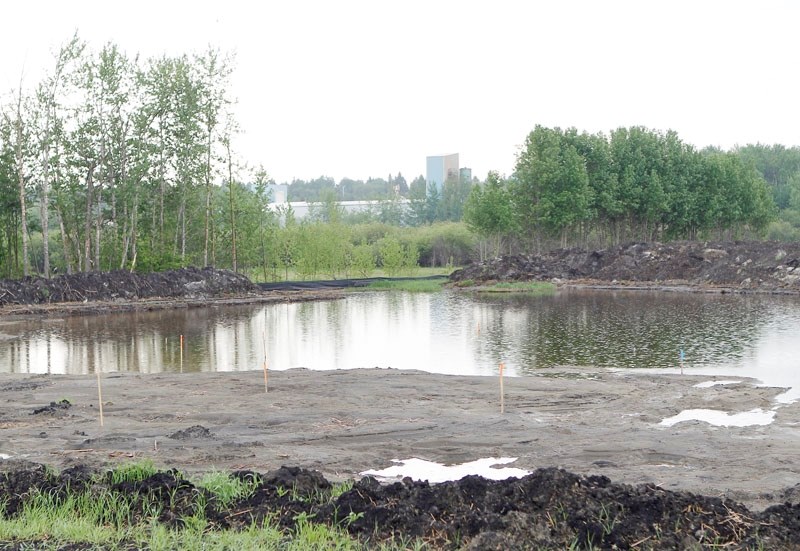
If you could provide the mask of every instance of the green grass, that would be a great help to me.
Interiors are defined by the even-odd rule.
[[[20,549],[56,550],[68,544],[80,544],[84,547],[149,549],[155,551],[181,549],[226,550],[269,550],[284,551],[327,550],[358,551],[376,548],[374,543],[368,546],[347,534],[346,525],[358,516],[344,517],[339,525],[331,526],[315,523],[310,516],[301,515],[291,530],[283,529],[268,519],[262,525],[250,524],[243,529],[217,530],[207,521],[200,494],[193,515],[182,518],[182,529],[171,528],[158,522],[159,505],[144,514],[134,513],[136,496],[112,492],[101,481],[140,481],[158,472],[150,461],[122,465],[106,477],[97,476],[98,485],[90,491],[69,493],[65,496],[47,492],[33,492],[27,496],[21,511],[12,518],[6,515],[4,504],[0,502],[0,544],[9,543]],[[212,471],[195,479],[196,485],[210,492],[223,508],[238,499],[250,497],[258,487],[258,480],[234,478],[223,472]],[[417,540],[381,544],[378,549],[389,551],[404,549],[425,549],[425,544]],[[315,497],[320,500],[333,499],[353,487],[351,481],[334,486],[329,495]]]
[[[380,277],[392,277],[396,276],[407,277],[424,277],[438,275],[448,276],[455,270],[459,268],[458,266],[443,266],[439,267],[415,267],[411,269],[402,269],[398,274],[390,275],[386,273],[380,268],[376,268],[369,273],[366,278]],[[363,274],[352,271],[345,273],[337,273],[334,279],[330,273],[321,272],[313,276],[303,276],[292,270],[288,271],[288,279],[283,271],[276,274],[274,279],[270,273],[266,282],[327,280],[338,279],[362,279],[366,277]],[[263,271],[253,269],[244,274],[255,282],[265,282]]]
[[[440,280],[422,280],[378,281],[374,282],[362,289],[375,290],[398,291],[415,292],[428,292],[428,293],[441,291],[447,280],[442,279]]]
[[[500,282],[485,286],[479,286],[477,290],[480,292],[493,293],[515,293],[538,294],[546,295],[554,293],[556,288],[554,284],[546,282],[532,281],[521,281],[519,282]]]
[[[142,481],[157,473],[158,471],[153,462],[147,458],[143,460],[122,465],[111,472],[110,477],[111,484],[119,484],[125,482],[137,482]]]
[[[215,496],[221,507],[225,508],[235,501],[241,499],[246,499],[254,494],[260,482],[252,477],[244,480],[231,477],[228,473],[217,471],[212,471],[202,476],[195,484],[205,489]]]

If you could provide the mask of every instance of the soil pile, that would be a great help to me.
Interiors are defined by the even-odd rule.
[[[207,267],[202,269],[192,267],[161,272],[144,274],[120,270],[109,272],[92,272],[58,276],[54,278],[29,277],[18,280],[0,280],[0,306],[10,304],[40,304],[64,302],[82,302],[149,299],[154,298],[200,298],[261,293],[260,289],[245,276],[229,271]]]
[[[247,471],[234,471],[231,476],[255,483],[251,496],[223,505],[176,470],[159,472],[142,480],[114,483],[110,472],[101,474],[77,465],[57,475],[42,465],[21,461],[0,462],[0,500],[5,500],[5,515],[12,518],[19,513],[26,497],[40,492],[55,495],[105,491],[125,495],[132,503],[131,522],[148,522],[156,510],[159,523],[178,528],[201,507],[212,529],[245,527],[275,518],[281,527],[292,528],[298,521],[340,526],[372,547],[383,541],[409,541],[419,537],[434,549],[659,549],[714,549],[797,548],[800,544],[800,506],[788,502],[757,513],[734,501],[660,489],[654,485],[631,486],[616,484],[603,476],[583,477],[560,469],[540,469],[525,478],[491,481],[475,476],[436,485],[408,480],[384,485],[369,477],[356,482],[351,489],[335,497],[330,491],[332,486],[319,472],[288,466],[263,474]]]
[[[560,249],[538,255],[506,256],[471,265],[452,274],[451,280],[457,282],[472,281],[476,283],[491,281],[555,280],[607,282],[636,282],[649,284],[730,287],[745,290],[752,289],[800,292],[800,243],[748,242],[673,242],[669,243],[634,243],[601,250]]]

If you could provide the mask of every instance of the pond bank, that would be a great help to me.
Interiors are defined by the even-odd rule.
[[[784,389],[755,387],[750,381],[701,388],[694,386],[709,377],[645,374],[596,370],[548,370],[540,375],[505,379],[505,413],[500,415],[498,379],[491,377],[444,376],[412,371],[367,369],[319,372],[299,369],[269,373],[269,392],[265,392],[262,372],[139,375],[119,373],[102,376],[104,427],[100,426],[95,377],[0,374],[0,427],[5,435],[0,453],[62,468],[77,464],[99,465],[150,457],[157,465],[188,470],[231,469],[266,470],[289,464],[318,469],[333,480],[357,477],[361,471],[389,467],[392,459],[419,458],[452,465],[487,457],[518,457],[514,467],[530,470],[542,467],[562,467],[578,474],[601,474],[628,484],[653,483],[663,488],[730,497],[757,508],[784,501],[786,489],[798,483],[794,462],[800,439],[795,427],[800,420],[800,406],[792,404],[781,407],[769,425],[723,428],[695,420],[662,427],[661,421],[690,408],[717,409],[734,413],[774,407],[773,398]]]

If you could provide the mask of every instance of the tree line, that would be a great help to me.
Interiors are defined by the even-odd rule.
[[[214,49],[190,56],[164,56],[145,60],[128,56],[112,43],[95,52],[76,35],[56,52],[51,70],[28,92],[22,83],[3,103],[0,121],[0,187],[2,244],[0,254],[4,275],[27,275],[35,271],[48,278],[56,267],[68,272],[155,265],[160,263],[213,264],[220,251],[232,247],[235,266],[236,235],[232,230],[236,214],[234,204],[241,167],[230,145],[238,127],[230,112],[229,77],[233,68],[233,58]]]
[[[271,180],[265,169],[244,164],[233,149],[238,125],[232,114],[229,87],[234,64],[232,57],[212,48],[197,54],[145,59],[128,56],[112,43],[94,51],[76,35],[55,53],[51,69],[32,88],[21,85],[0,101],[0,278],[117,269],[149,271],[191,265],[227,267],[266,278],[350,274],[376,267],[392,271],[411,268],[412,259],[421,265],[463,264],[473,257],[552,246],[612,244],[627,240],[658,240],[767,235],[779,239],[800,239],[800,147],[749,145],[726,151],[710,148],[697,150],[673,133],[633,127],[597,134],[537,126],[527,137],[511,176],[490,172],[485,182],[448,180],[441,189],[430,187],[421,175],[408,182],[401,174],[363,180],[324,178],[289,182],[289,200],[315,202],[310,218],[300,221],[269,208]],[[345,213],[339,201],[373,199],[375,207],[358,213]]]
[[[698,150],[682,141],[674,131],[660,132],[641,127],[619,128],[607,134],[579,132],[573,128],[566,129],[537,126],[527,137],[517,160],[514,174],[507,179],[491,172],[484,187],[473,189],[465,207],[465,222],[484,239],[484,253],[497,253],[513,243],[540,247],[546,239],[563,247],[573,244],[615,244],[628,240],[696,239],[702,236],[731,237],[763,233],[776,214],[774,194],[763,175],[743,151],[726,152],[711,148]]]

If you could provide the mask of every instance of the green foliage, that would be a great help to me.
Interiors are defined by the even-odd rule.
[[[649,241],[668,238],[696,238],[702,235],[756,234],[763,232],[776,213],[766,182],[741,155],[713,150],[698,152],[682,142],[674,132],[661,133],[640,127],[622,128],[612,131],[609,137],[579,133],[575,129],[545,128],[538,125],[529,136],[518,160],[512,186],[515,216],[520,225],[521,235],[538,242],[543,238],[558,238],[562,247],[570,241],[583,242],[591,234],[615,243],[625,239],[635,238]],[[486,232],[485,213],[480,209],[482,196],[476,193],[474,207],[470,205],[468,219],[474,230]]]
[[[224,508],[229,506],[234,501],[251,497],[255,492],[259,485],[259,481],[254,477],[248,477],[244,479],[231,477],[230,474],[219,471],[213,471],[203,475],[200,479],[197,484],[212,493],[218,501],[220,506]]]
[[[379,260],[381,266],[384,272],[389,276],[397,275],[403,267],[406,255],[405,248],[396,237],[386,237],[378,242]]]
[[[500,282],[487,286],[481,286],[479,289],[480,292],[496,292],[517,293],[549,295],[554,293],[556,289],[555,285],[547,282],[529,281],[523,281],[519,282]]]
[[[518,228],[518,221],[515,217],[513,197],[508,182],[504,180],[495,172],[489,172],[485,184],[473,187],[464,207],[464,221],[469,229],[487,240],[490,244],[492,256],[499,256],[503,248],[503,241],[511,238]],[[481,259],[488,257],[486,246],[481,246]]]
[[[150,459],[146,459],[136,462],[125,464],[113,470],[109,473],[109,477],[110,483],[115,485],[125,482],[138,482],[144,480],[158,472],[158,470]]]
[[[352,248],[352,268],[356,274],[362,277],[369,277],[376,267],[376,254],[373,245],[363,242]]]
[[[445,282],[445,279],[433,280],[426,279],[424,280],[402,280],[396,281],[386,280],[372,282],[367,288],[371,290],[385,290],[394,291],[417,292],[429,293],[441,291]]]

